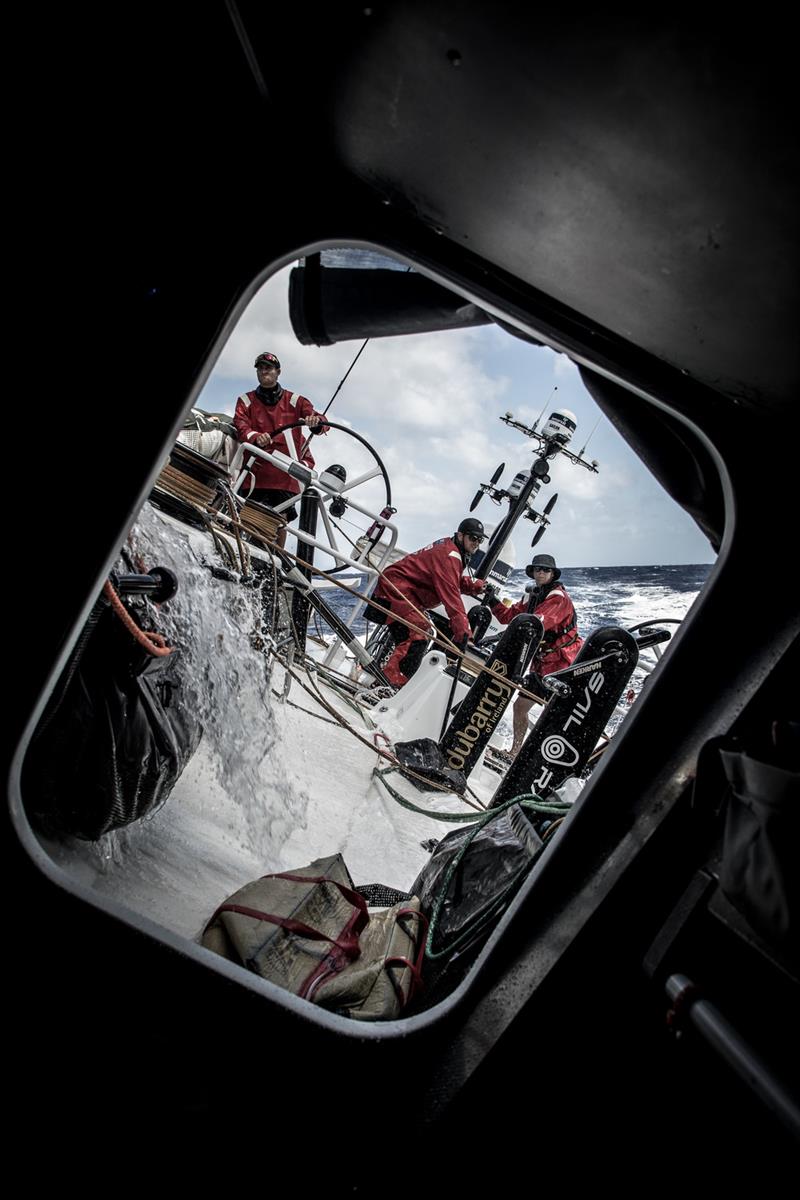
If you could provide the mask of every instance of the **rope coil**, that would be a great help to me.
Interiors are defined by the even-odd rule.
[[[206,485],[167,463],[160,472],[155,485],[159,489],[177,498],[193,504],[201,508],[210,508],[215,495],[215,489]]]
[[[274,539],[282,527],[286,525],[286,521],[277,514],[272,514],[263,507],[251,501],[247,501],[239,514],[239,522],[245,531],[268,540]]]

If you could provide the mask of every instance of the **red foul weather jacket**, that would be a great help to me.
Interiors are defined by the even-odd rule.
[[[393,603],[399,598],[390,584],[394,584],[404,596],[422,611],[442,603],[452,626],[454,641],[460,641],[471,632],[460,594],[477,595],[485,586],[485,580],[473,578],[463,572],[464,563],[461,552],[451,536],[439,540],[401,559],[386,569],[375,593],[377,600],[386,599]]]
[[[276,404],[270,406],[259,398],[256,389],[238,397],[234,417],[234,424],[241,442],[252,442],[256,436],[264,432],[272,434],[274,430],[314,414],[315,410],[309,399],[283,388]],[[295,479],[272,464],[260,459],[254,458],[250,468],[255,475],[254,487],[278,489],[294,493],[300,492],[300,485]],[[308,448],[301,455],[300,446],[310,430],[299,427],[291,431],[298,458],[307,466],[314,467],[314,460]],[[280,435],[268,449],[289,453],[285,435]]]
[[[509,607],[499,603],[492,607],[492,613],[501,624],[507,624],[519,614],[531,612],[543,622],[544,636],[531,664],[530,671],[543,677],[565,668],[573,662],[583,644],[583,639],[578,635],[575,610],[564,586],[557,581],[550,585],[545,598],[540,600],[536,591]]]

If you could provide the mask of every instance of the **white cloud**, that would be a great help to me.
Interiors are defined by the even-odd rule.
[[[578,450],[589,436],[586,457],[600,460],[600,473],[595,475],[558,458],[551,466],[551,480],[533,500],[539,511],[554,492],[560,493],[552,524],[538,546],[552,551],[565,566],[710,561],[712,552],[692,521],[670,500],[604,418],[592,433],[600,412],[582,385],[577,368],[566,356],[526,344],[493,326],[467,330],[370,340],[330,408],[331,419],[349,425],[374,445],[389,470],[402,546],[412,550],[450,532],[465,514],[476,491],[502,461],[506,467],[498,486],[508,486],[517,471],[530,469],[535,444],[498,420],[507,409],[528,426],[558,407],[575,412],[579,427],[570,449]],[[299,346],[288,320],[288,268],[277,273],[252,301],[224,349],[198,402],[201,407],[232,412],[237,394],[256,385],[253,361],[261,350],[276,352],[282,363],[281,383],[308,396],[319,410],[325,409],[363,343],[354,341],[323,348]],[[341,434],[314,439],[313,450],[320,467],[339,460],[352,476],[366,470],[367,457],[353,440]],[[520,562],[526,559],[536,527],[523,520],[514,535]],[[506,513],[484,497],[474,514],[493,525]],[[373,482],[355,497],[361,501],[382,505],[383,490]]]

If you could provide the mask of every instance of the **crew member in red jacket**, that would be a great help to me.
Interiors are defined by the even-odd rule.
[[[578,633],[574,607],[563,584],[558,583],[561,573],[552,555],[536,554],[525,572],[534,579],[534,586],[529,594],[509,608],[500,603],[492,605],[492,613],[501,624],[507,624],[520,613],[532,613],[543,622],[544,635],[531,663],[531,672],[524,678],[523,685],[527,690],[539,695],[547,693],[541,682],[543,677],[565,668],[573,662],[583,644],[583,640]],[[513,725],[514,733],[510,757],[515,758],[522,745],[528,729],[527,716],[534,702],[519,694],[513,708]]]
[[[264,449],[271,448],[289,454],[285,433],[273,438],[274,430],[299,420],[311,429],[317,428],[324,419],[307,398],[284,388],[278,382],[282,366],[274,354],[266,352],[258,355],[255,361],[258,381],[257,388],[238,397],[233,418],[240,442],[247,442]],[[254,478],[254,486],[248,498],[272,507],[299,494],[300,486],[295,479],[274,465],[254,456],[249,466]],[[301,451],[304,434],[300,427],[291,431],[298,458],[309,467],[314,467],[314,460],[308,447]],[[294,505],[281,513],[290,522],[298,516]],[[281,547],[285,540],[285,528],[281,528],[279,540]]]
[[[460,595],[477,595],[484,590],[486,583],[465,573],[469,560],[485,538],[483,524],[475,518],[466,518],[455,533],[402,558],[385,570],[374,593],[375,601],[392,610],[392,616],[387,623],[395,642],[395,649],[383,670],[390,682],[398,688],[403,686],[419,667],[429,639],[435,631],[426,628],[425,610],[441,604],[445,608],[453,630],[453,641],[465,647],[471,630]],[[403,618],[418,628],[411,629],[396,618]]]

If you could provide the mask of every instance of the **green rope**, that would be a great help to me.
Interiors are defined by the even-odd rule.
[[[483,814],[479,812],[461,814],[457,813],[444,813],[433,810],[427,810],[415,805],[404,797],[389,784],[384,777],[388,774],[400,769],[395,767],[390,767],[382,770],[375,766],[373,775],[378,778],[392,798],[396,800],[401,806],[413,812],[446,822],[457,823],[476,821],[482,820]]]
[[[440,811],[424,809],[414,804],[391,786],[386,780],[385,776],[396,771],[403,773],[403,769],[393,766],[384,769],[374,768],[373,775],[378,778],[391,796],[403,807],[413,812],[446,822],[457,823],[479,821],[485,824],[487,820],[503,811],[515,803],[520,803],[538,813],[546,815],[563,816],[571,806],[570,802],[560,801],[545,801],[533,793],[525,793],[508,801],[502,806],[489,810],[485,813],[466,814],[444,813]]]

